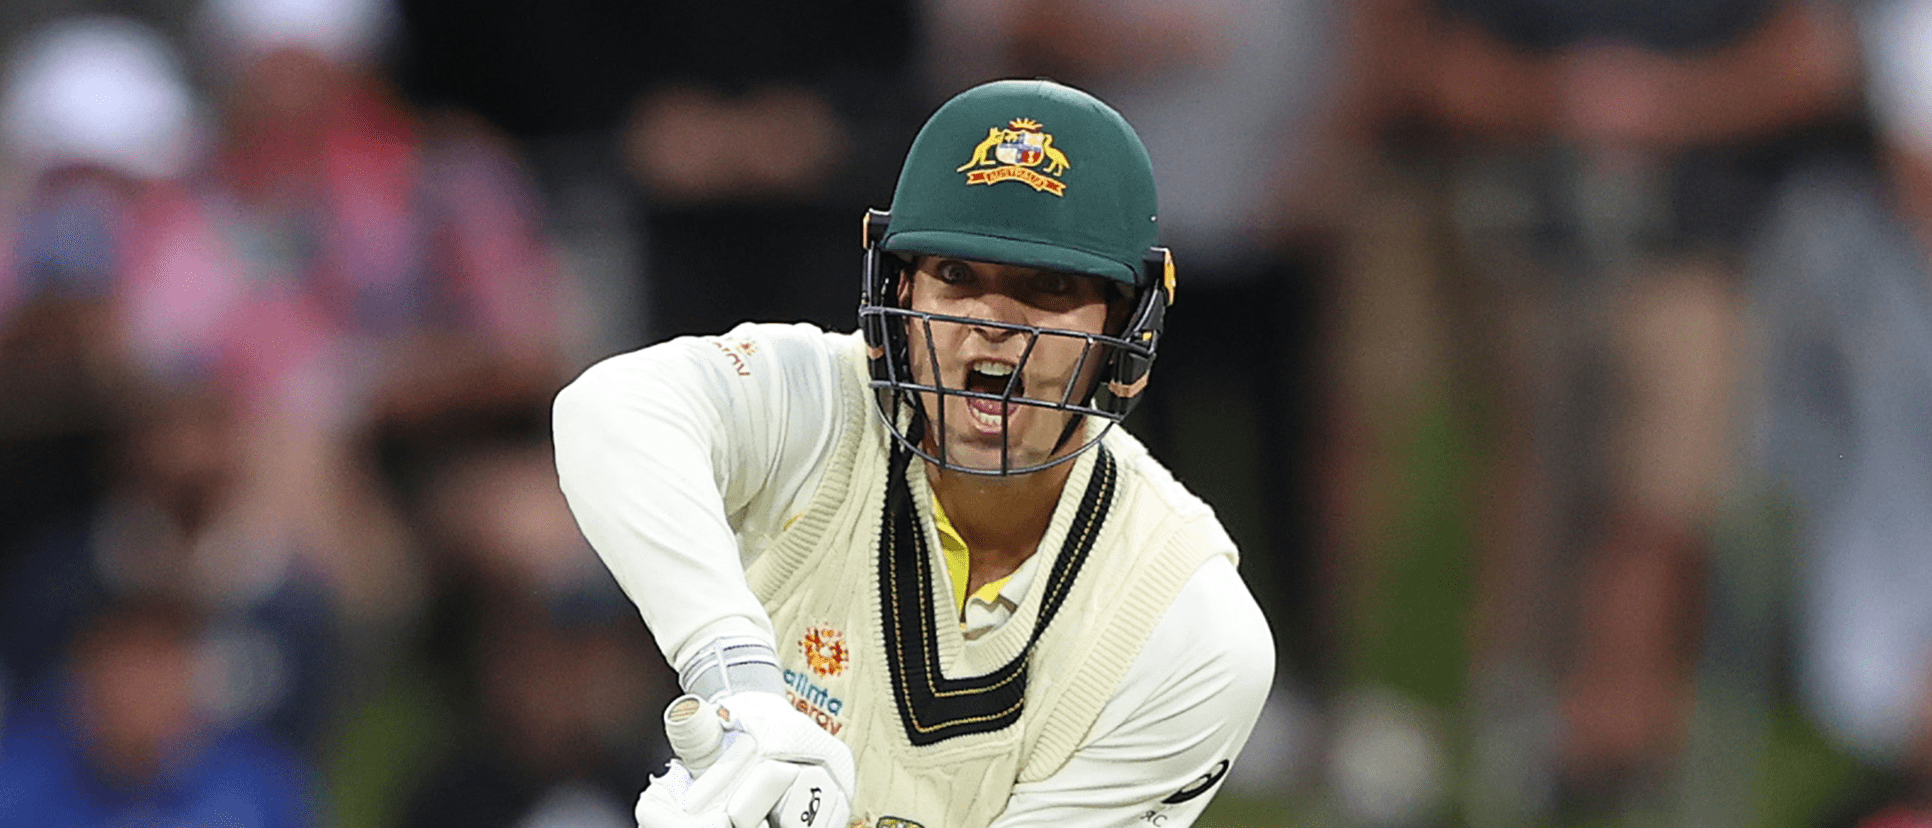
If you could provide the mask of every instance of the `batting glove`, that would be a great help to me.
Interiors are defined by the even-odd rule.
[[[666,730],[680,758],[672,761],[665,774],[654,778],[640,797],[635,814],[642,828],[847,828],[855,772],[850,750],[774,693],[749,690],[727,694],[714,703],[691,696],[680,697],[666,712]]]

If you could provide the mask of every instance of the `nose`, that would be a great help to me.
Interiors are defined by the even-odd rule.
[[[1026,325],[1024,304],[1006,293],[997,291],[987,291],[976,298],[975,306],[967,316],[976,319],[1014,325]],[[973,329],[992,341],[1001,341],[1017,334],[1016,330],[990,325],[974,325]]]

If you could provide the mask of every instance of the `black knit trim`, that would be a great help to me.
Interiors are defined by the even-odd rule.
[[[942,675],[932,601],[934,590],[929,548],[915,512],[907,479],[910,453],[895,449],[891,461],[878,557],[882,623],[894,693],[906,734],[914,746],[927,746],[958,736],[1002,730],[1018,721],[1023,710],[1029,658],[1038,640],[1060,609],[1094,544],[1114,496],[1117,473],[1116,462],[1104,447],[1095,447],[1099,454],[1062,548],[1046,580],[1039,617],[1024,648],[1008,663],[984,675],[954,678]]]

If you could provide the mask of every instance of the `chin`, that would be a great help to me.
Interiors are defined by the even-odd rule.
[[[946,460],[955,465],[988,471],[998,471],[1001,467],[1001,450],[998,435],[987,436],[982,434],[953,434],[946,444]],[[1023,468],[1044,463],[1052,459],[1048,451],[1019,444],[1012,447],[1009,453],[1007,465],[1012,468]]]
[[[996,471],[1001,468],[1001,452],[996,444],[989,447],[977,441],[967,441],[956,438],[949,441],[943,456],[948,462],[958,466],[979,470]],[[1027,465],[1018,455],[1009,460],[1012,467],[1020,467]]]

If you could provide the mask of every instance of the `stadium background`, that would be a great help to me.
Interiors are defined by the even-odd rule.
[[[1927,0],[1623,0],[1586,6],[1547,0],[843,0],[788,2],[248,0],[12,0],[0,16],[0,722],[0,791],[19,791],[49,755],[80,745],[140,803],[227,782],[318,826],[617,826],[663,750],[655,721],[675,682],[565,511],[546,453],[548,397],[595,358],[678,334],[718,332],[743,319],[853,326],[861,210],[887,204],[899,160],[924,114],[955,91],[993,76],[1047,76],[1094,91],[1141,129],[1161,177],[1164,232],[1182,272],[1151,399],[1128,425],[1224,516],[1278,639],[1280,674],[1269,708],[1204,826],[1909,826],[1932,764],[1913,737],[1931,703],[1932,536],[1913,533],[1927,479],[1919,403],[1927,212],[1917,160],[1932,146]],[[258,771],[191,770],[215,745]],[[47,818],[0,806],[0,826]],[[1840,544],[1827,528],[1874,527]]]

